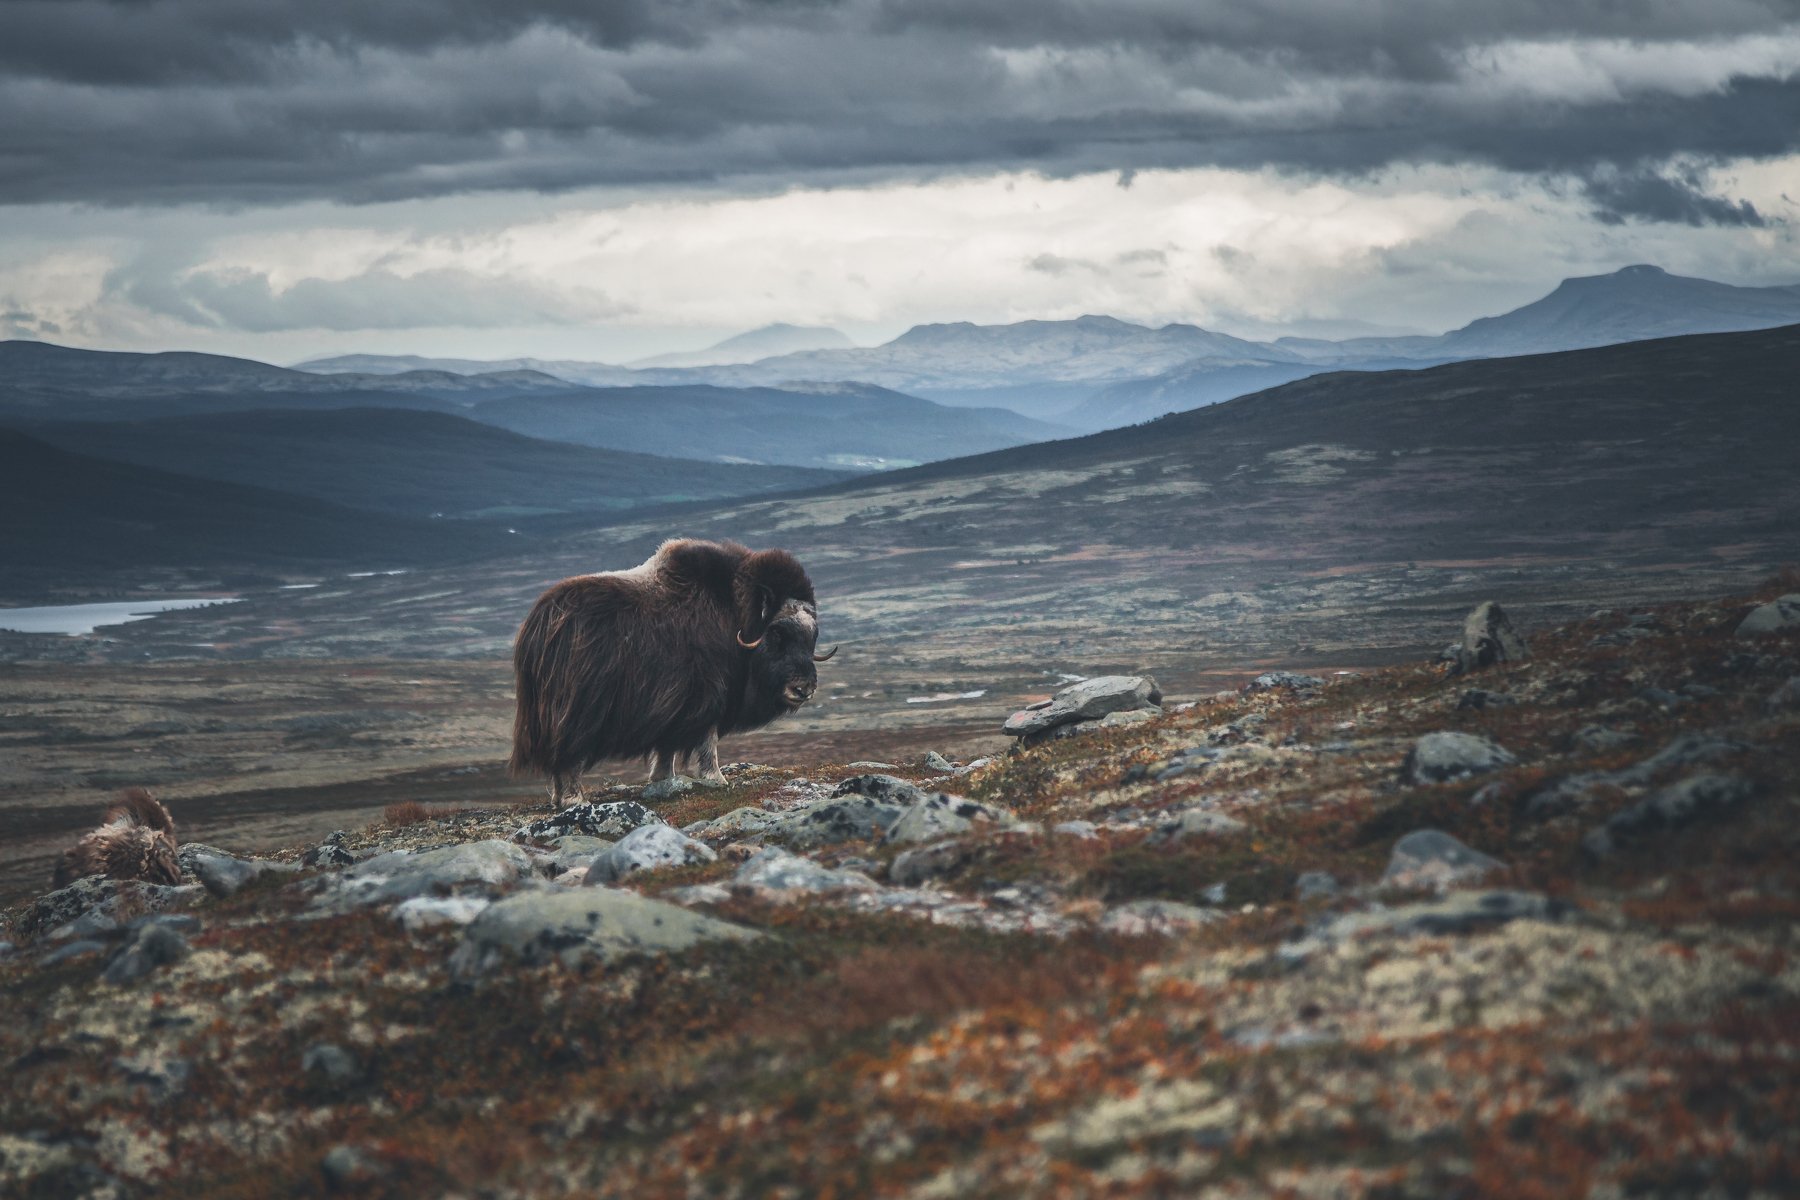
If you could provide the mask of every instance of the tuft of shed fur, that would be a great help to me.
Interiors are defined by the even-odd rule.
[[[175,825],[169,811],[144,788],[127,788],[105,812],[101,826],[87,834],[61,856],[52,880],[57,888],[89,875],[102,875],[119,880],[138,880],[173,885],[180,883]]]

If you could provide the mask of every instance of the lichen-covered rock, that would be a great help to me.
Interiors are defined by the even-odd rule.
[[[545,861],[549,876],[554,877],[577,867],[585,868],[597,855],[613,846],[615,842],[607,839],[580,834],[570,834],[552,840],[552,851]]]
[[[666,778],[649,783],[644,788],[642,794],[643,799],[648,802],[657,802],[692,793],[700,785],[697,779],[681,775],[672,775]]]
[[[1646,835],[1679,828],[1699,820],[1717,817],[1748,799],[1756,792],[1753,784],[1740,777],[1716,774],[1699,774],[1658,789],[1637,803],[1616,814],[1601,826],[1589,832],[1581,842],[1583,851],[1593,858],[1605,858],[1616,852],[1620,847]]]
[[[584,801],[566,807],[553,814],[529,822],[514,833],[515,840],[550,840],[571,834],[578,834],[615,840],[644,825],[664,823],[662,818],[639,801],[589,802]]]
[[[1282,957],[1297,962],[1322,946],[1349,939],[1376,936],[1449,936],[1470,934],[1521,919],[1555,921],[1567,916],[1568,906],[1542,895],[1515,891],[1459,891],[1431,901],[1336,916],[1320,924],[1301,939],[1282,948]]]
[[[1162,838],[1176,841],[1196,837],[1224,837],[1240,835],[1249,828],[1243,821],[1211,809],[1193,808],[1179,812],[1158,825],[1158,835]]]
[[[956,770],[956,765],[940,753],[934,750],[926,753],[923,759],[923,764],[929,769],[945,773],[950,773]]]
[[[301,860],[302,867],[329,868],[353,865],[357,860],[357,856],[342,844],[348,837],[347,831],[339,830],[329,835],[316,847],[306,853]]]
[[[888,829],[884,841],[890,844],[925,842],[969,831],[980,825],[995,827],[1015,824],[1017,820],[1010,812],[994,806],[940,792],[913,805]]]
[[[37,898],[18,916],[12,933],[25,940],[53,934],[68,937],[81,937],[114,930],[133,914],[166,911],[196,902],[204,896],[204,889],[196,884],[173,886],[133,881],[121,881],[99,876],[89,876]]]
[[[1425,784],[1451,781],[1493,771],[1518,762],[1512,754],[1491,740],[1475,734],[1445,731],[1427,734],[1418,739],[1402,763],[1401,774],[1408,783]]]
[[[1433,888],[1441,890],[1481,880],[1493,872],[1506,868],[1504,863],[1469,847],[1449,834],[1438,830],[1417,830],[1399,839],[1392,849],[1389,862],[1380,882],[1384,886],[1399,888]]]
[[[1062,725],[1099,719],[1116,712],[1151,708],[1160,704],[1161,692],[1153,679],[1147,676],[1103,676],[1081,681],[1061,690],[1050,700],[1012,714],[1003,725],[1002,732],[1010,736],[1026,739],[1034,738]]]
[[[1258,675],[1240,689],[1246,693],[1254,693],[1278,690],[1297,692],[1310,692],[1323,686],[1325,681],[1321,677],[1286,671],[1272,671]]]
[[[769,848],[745,861],[733,877],[733,886],[759,892],[788,893],[818,893],[850,890],[863,891],[877,888],[875,881],[859,871],[830,869],[810,859],[776,848]]]
[[[682,832],[690,836],[717,839],[739,838],[762,834],[778,822],[783,814],[760,808],[746,806],[738,808],[710,820],[696,822],[683,828]]]
[[[1120,904],[1109,911],[1099,924],[1104,932],[1126,936],[1164,935],[1177,933],[1222,919],[1221,912],[1192,905],[1160,899],[1141,899]]]
[[[549,889],[516,894],[489,905],[467,929],[449,964],[454,974],[463,979],[476,979],[508,961],[535,964],[556,960],[570,966],[589,958],[610,961],[630,955],[675,952],[709,940],[748,940],[761,936],[757,932],[621,889],[599,888]]]
[[[595,857],[589,865],[585,879],[585,886],[614,883],[637,872],[715,861],[718,855],[711,848],[666,824],[641,826]]]
[[[192,858],[191,870],[209,892],[218,897],[228,897],[235,894],[263,875],[273,873],[290,874],[298,869],[295,864],[258,859],[246,859],[220,853],[199,853]]]
[[[814,802],[782,814],[779,820],[767,828],[766,836],[794,847],[812,847],[853,840],[867,840],[882,837],[912,805],[860,795],[848,795]]]
[[[492,902],[485,896],[416,896],[399,903],[393,911],[393,916],[409,933],[447,925],[468,925]]]
[[[863,774],[846,779],[834,787],[829,795],[836,797],[856,795],[907,806],[920,803],[930,794],[913,784],[890,775],[882,774]]]
[[[1800,593],[1790,593],[1752,610],[1737,627],[1734,635],[1740,638],[1748,638],[1800,629]]]
[[[511,885],[533,873],[532,857],[520,846],[496,838],[482,841],[418,852],[394,851],[372,857],[327,880],[321,897],[327,902],[355,905],[394,902],[460,888],[495,889]]]

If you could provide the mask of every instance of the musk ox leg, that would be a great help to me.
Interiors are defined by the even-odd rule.
[[[657,782],[668,778],[672,775],[675,753],[670,750],[659,749],[654,752],[653,759],[653,765],[649,778],[649,782]]]
[[[705,741],[693,752],[697,778],[704,782],[724,783],[725,779],[718,765],[717,730],[708,732]]]

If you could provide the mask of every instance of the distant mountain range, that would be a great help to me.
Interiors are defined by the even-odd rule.
[[[774,324],[729,338],[703,350],[661,354],[630,362],[629,366],[636,369],[663,367],[700,367],[747,363],[774,356],[810,351],[854,348],[854,344],[841,332],[831,328]]]
[[[1669,274],[1658,267],[1639,265],[1601,276],[1570,279],[1539,301],[1438,336],[1250,341],[1179,323],[1153,329],[1102,316],[990,326],[957,323],[919,326],[880,347],[797,350],[734,365],[635,364],[640,370],[590,364],[512,360],[490,363],[355,356],[306,364],[311,369],[383,370],[383,363],[412,369],[479,370],[530,368],[588,384],[634,384],[788,388],[802,382],[861,382],[955,405],[998,406],[1087,430],[1115,427],[1212,403],[1328,370],[1381,370],[1473,358],[1542,353],[1691,333],[1752,330],[1800,322],[1800,286],[1746,288]]]

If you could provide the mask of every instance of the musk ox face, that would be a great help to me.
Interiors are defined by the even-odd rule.
[[[814,663],[830,655],[816,657],[817,631],[816,609],[802,602],[791,600],[783,604],[765,628],[762,637],[751,649],[748,689],[753,695],[775,699],[786,713],[796,711],[811,698],[817,686],[817,671]]]

